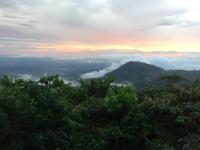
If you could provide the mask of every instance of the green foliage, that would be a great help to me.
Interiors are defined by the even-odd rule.
[[[39,81],[23,80],[16,80],[9,77],[5,77],[0,80],[0,149],[5,150],[25,150],[27,149],[48,150],[128,150],[132,149],[137,150],[198,150],[200,146],[200,86],[199,82],[189,85],[172,86],[160,89],[148,89],[141,91],[136,91],[134,87],[130,86],[118,86],[112,85],[113,79],[97,79],[85,81],[81,81],[81,85],[76,87],[66,84],[57,76],[51,76],[47,77],[42,77]]]
[[[92,96],[97,98],[101,98],[106,96],[108,89],[110,88],[110,84],[113,82],[113,78],[108,78],[104,80],[100,79],[96,79],[85,81],[83,81],[82,79],[80,88],[84,91],[85,91],[85,93],[87,96],[92,97]]]
[[[160,79],[165,82],[167,87],[171,88],[171,86],[174,86],[181,83],[182,82],[187,80],[183,77],[179,75],[163,75],[165,76],[161,76]]]

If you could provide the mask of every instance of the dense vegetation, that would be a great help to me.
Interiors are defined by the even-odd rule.
[[[0,149],[5,150],[99,150],[191,150],[200,150],[200,83],[198,82],[188,85],[173,84],[172,82],[162,89],[147,89],[137,92],[133,86],[123,86],[119,87],[112,84],[113,79],[98,79],[87,81],[81,81],[80,86],[76,87],[66,83],[57,76],[51,76],[49,77],[43,77],[38,81],[15,80],[6,76],[0,80]]]

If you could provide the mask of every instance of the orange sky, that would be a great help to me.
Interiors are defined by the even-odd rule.
[[[140,51],[138,50],[145,52],[190,52],[200,52],[200,43],[196,42],[173,42],[173,41],[169,43],[167,42],[148,42],[150,43],[141,42],[126,44],[88,44],[71,42],[67,43],[55,44],[48,43],[50,44],[43,44],[41,43],[32,45],[31,47],[35,49],[46,50],[54,51],[57,52],[62,53],[83,52],[88,51],[86,52],[91,52],[100,51],[98,52],[105,51],[110,51],[123,52]]]

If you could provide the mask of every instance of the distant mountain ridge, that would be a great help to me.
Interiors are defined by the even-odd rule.
[[[141,88],[151,86],[159,86],[163,85],[163,81],[160,78],[161,76],[176,75],[184,77],[185,79],[189,81],[193,81],[199,79],[200,79],[200,70],[195,71],[177,70],[165,70],[161,68],[154,65],[148,64],[147,63],[130,61],[130,62],[127,63],[123,65],[119,68],[105,75],[107,76],[104,77],[111,77],[109,76],[115,77],[117,83],[133,83],[137,88]]]

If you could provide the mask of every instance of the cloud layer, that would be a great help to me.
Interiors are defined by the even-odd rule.
[[[200,33],[200,21],[199,17],[200,13],[200,2],[197,0],[141,0],[90,0],[35,0],[30,1],[24,0],[0,0],[0,55],[55,55],[61,53],[75,52],[107,50],[138,50],[138,49],[146,51],[177,51],[182,52],[186,51],[197,52],[200,50],[200,46],[198,41]],[[43,47],[38,47],[38,45],[50,45]],[[14,42],[11,47],[9,43],[13,43]]]

